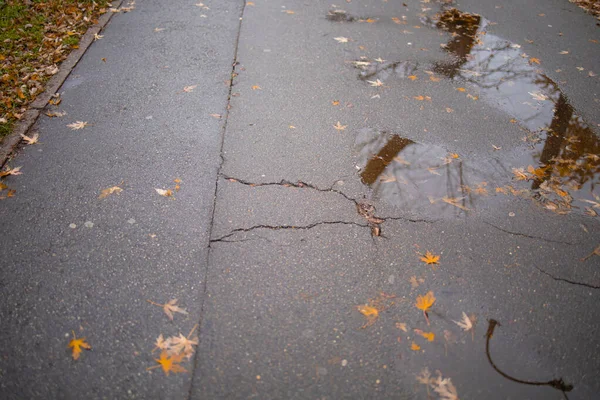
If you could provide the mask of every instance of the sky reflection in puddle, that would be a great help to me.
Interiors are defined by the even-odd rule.
[[[476,160],[463,160],[458,154],[456,159],[443,148],[414,142],[391,133],[379,132],[368,128],[360,131],[355,143],[360,150],[361,178],[363,183],[371,186],[375,195],[398,207],[414,209],[429,203],[444,214],[466,212],[475,208],[478,201],[499,196],[516,196],[532,199],[545,208],[557,213],[581,212],[593,216],[600,211],[600,199],[596,187],[600,181],[600,141],[592,129],[575,111],[556,83],[540,71],[537,60],[524,56],[519,46],[486,32],[487,19],[450,8],[443,12],[429,25],[449,32],[451,37],[444,49],[451,55],[448,59],[434,64],[433,71],[450,79],[468,83],[477,89],[483,100],[507,113],[524,131],[524,139],[529,145],[513,152],[498,151],[495,157]],[[408,61],[371,66],[362,70],[360,78],[365,79],[394,73],[402,77],[412,74],[418,66]]]

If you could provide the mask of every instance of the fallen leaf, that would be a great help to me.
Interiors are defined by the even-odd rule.
[[[20,167],[10,168],[6,169],[8,170],[0,171],[0,177],[3,177],[11,175],[20,175],[23,173],[19,170],[23,167],[19,166]]]
[[[414,332],[431,342],[434,341],[435,337],[435,334],[432,332],[425,332],[419,329],[414,329]]]
[[[395,327],[405,332],[409,331],[407,329],[406,323],[396,322]]]
[[[284,10],[283,12],[290,15],[293,14],[295,14],[295,12],[291,10]]]
[[[169,350],[171,346],[171,338],[164,339],[163,335],[161,334],[160,334],[155,343],[155,348],[151,351],[153,352],[158,349],[159,350]]]
[[[418,79],[418,77],[414,75],[408,75],[410,76],[406,77],[412,81],[414,81]]]
[[[464,198],[450,198],[446,196],[444,196],[441,200],[446,203],[452,205],[465,211],[469,211],[469,208],[459,203]]]
[[[187,370],[180,365],[183,358],[183,354],[174,355],[169,355],[166,351],[162,351],[159,359],[154,360],[160,365],[152,367],[146,369],[150,370],[155,368],[162,367],[162,369],[167,376],[169,376],[170,372],[176,373],[187,372]]]
[[[349,39],[345,37],[335,37],[334,40],[335,40],[339,43],[348,43],[349,41]]]
[[[376,308],[369,305],[360,305],[356,307],[358,311],[367,318],[367,322],[361,328],[365,328],[373,324],[377,319],[379,315],[379,311]]]
[[[377,21],[378,20],[371,18],[367,18],[369,19],[364,20],[364,22],[371,23],[373,23]]]
[[[580,71],[582,71],[586,69],[582,67],[575,67]]]
[[[439,264],[439,262],[440,256],[433,255],[430,251],[427,251],[425,254],[420,257],[420,260],[425,263],[429,265],[432,264]]]
[[[154,32],[160,32],[166,29],[167,28],[158,28],[158,27],[154,29]]]
[[[438,171],[437,172],[438,167],[430,167],[426,169],[428,170],[427,171],[434,175],[442,176],[441,175]]]
[[[420,285],[418,284],[424,283],[425,280],[422,278],[418,278],[414,275],[409,278],[409,282],[411,283],[411,287],[414,288],[416,288]]]
[[[178,300],[177,299],[173,299],[166,302],[168,303],[163,304],[159,304],[154,302],[150,300],[146,300],[151,304],[157,306],[162,307],[165,313],[172,322],[173,319],[173,312],[184,314],[188,314],[188,312],[184,309],[183,309],[176,305],[176,304]]]
[[[183,88],[183,91],[188,93],[193,91],[197,86],[198,85],[190,85],[192,86],[187,86]]]
[[[441,400],[459,400],[455,386],[452,383],[450,378],[442,379],[441,371],[437,371],[437,378],[431,378],[431,382],[430,385],[433,389],[438,395]]]
[[[105,36],[101,35],[100,35],[96,33],[94,35],[94,41],[102,39]]]
[[[340,103],[340,101],[338,100],[334,100],[333,102],[332,100],[332,105],[334,106],[338,106]]]
[[[593,71],[588,71],[588,76],[593,77],[597,76],[596,75]]]
[[[437,82],[438,82],[442,79],[437,77],[436,77],[432,75],[430,76],[429,77],[430,81]]]
[[[164,189],[155,188],[156,192],[160,195],[166,197],[172,197],[173,195],[173,191],[169,189],[166,190]]]
[[[411,345],[411,350],[415,351],[419,351],[421,348],[420,346],[413,341]]]
[[[220,119],[223,117],[219,114],[208,114],[211,116],[218,119]]]
[[[54,112],[48,111],[44,114],[47,116],[52,118],[53,117],[61,117],[67,114],[65,113],[67,112]]]
[[[544,101],[548,99],[548,97],[538,92],[528,92],[534,99],[540,101]]]
[[[20,135],[25,142],[29,145],[32,145],[38,143],[39,135],[38,133],[35,133],[30,137],[23,134]]]
[[[579,260],[581,261],[585,261],[591,257],[595,255],[598,256],[600,256],[600,245],[598,245],[590,254],[586,256]]]
[[[466,92],[466,89],[461,87],[455,89],[458,90],[460,92]]]
[[[88,125],[88,123],[86,122],[80,121],[76,121],[76,122],[66,125],[73,130],[78,130],[82,129]]]
[[[253,85],[252,88],[252,90],[262,90],[262,89],[261,87],[257,85]]]
[[[91,350],[91,346],[85,341],[85,338],[79,338],[78,340],[75,334],[72,330],[73,335],[73,339],[69,342],[68,348],[72,348],[72,356],[74,360],[78,360],[83,349],[87,350]]]
[[[194,352],[193,346],[198,346],[198,339],[197,337],[190,339],[184,336],[180,333],[178,337],[173,337],[170,342],[172,351],[176,354],[182,354],[189,359],[191,358]]]
[[[455,111],[451,108],[447,107],[446,110],[447,113],[451,113]]]
[[[371,84],[369,85],[375,87],[380,87],[384,85],[383,82],[378,79],[375,81],[366,81]]]
[[[429,291],[426,295],[422,296],[418,295],[415,305],[417,308],[425,312],[435,303],[436,299],[432,291]]]
[[[336,125],[333,125],[333,126],[336,130],[341,131],[345,130],[347,127],[347,125],[341,125],[341,124],[339,120]]]
[[[492,146],[495,152],[496,151],[501,150],[501,147],[497,146],[492,144]]]
[[[562,55],[569,54],[569,51],[562,51],[558,53]]]
[[[533,57],[529,58],[529,60],[530,65],[531,64],[535,64],[534,63],[539,65],[540,64],[540,60],[538,58]]]
[[[454,322],[465,331],[469,331],[474,328],[473,327],[473,323],[472,322],[464,311],[462,313],[462,317],[461,321],[452,321]]]
[[[108,188],[101,191],[101,195],[100,193],[99,199],[103,199],[110,195],[111,194],[116,193],[118,194],[124,190],[118,186],[114,186],[109,188]]]

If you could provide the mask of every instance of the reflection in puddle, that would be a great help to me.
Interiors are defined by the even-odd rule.
[[[366,129],[357,136],[357,144],[361,149],[362,181],[372,187],[376,195],[397,206],[414,209],[416,204],[433,203],[461,212],[472,209],[481,198],[507,195],[530,198],[556,213],[581,212],[594,216],[600,207],[600,198],[593,192],[600,181],[600,141],[589,125],[577,114],[558,86],[536,66],[537,60],[526,57],[516,45],[486,32],[487,20],[479,16],[450,9],[442,12],[436,21],[424,20],[425,24],[448,31],[452,36],[444,48],[450,55],[449,59],[434,64],[433,71],[450,79],[468,82],[478,89],[481,98],[504,111],[528,133],[524,139],[531,147],[507,155],[503,152],[496,153],[498,158],[479,160],[465,160],[450,157],[447,151],[439,147],[420,144],[398,136]],[[418,66],[410,62],[361,65],[361,79],[371,79],[375,76],[384,79],[393,74],[405,77],[414,73]]]
[[[519,170],[513,167],[532,155],[526,151],[503,158],[487,158],[463,160],[458,154],[450,153],[441,147],[418,143],[391,133],[365,128],[359,131],[355,144],[360,150],[361,180],[373,190],[374,195],[397,207],[412,210],[427,210],[430,214],[455,215],[474,210],[484,205],[508,196],[530,199],[557,213],[565,213],[575,210],[586,211],[586,200],[595,200],[590,190],[586,193],[581,183],[581,175],[577,178],[573,176],[573,171],[586,170],[586,166],[576,167],[569,161],[558,162],[562,167],[560,176],[548,175],[549,168],[531,166]],[[588,179],[593,190],[593,181],[598,178],[592,174]]]

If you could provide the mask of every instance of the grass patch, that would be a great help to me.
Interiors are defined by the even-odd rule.
[[[14,123],[20,119],[30,103],[44,90],[44,85],[51,76],[57,72],[57,67],[79,43],[80,38],[91,24],[97,23],[97,18],[107,10],[108,0],[32,0],[26,4],[23,0],[0,0],[0,140],[10,132]]]

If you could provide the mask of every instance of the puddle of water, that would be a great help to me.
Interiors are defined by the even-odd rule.
[[[591,205],[583,200],[596,200],[592,196],[593,185],[598,179],[598,174],[583,177],[588,169],[584,166],[575,167],[572,161],[556,163],[562,167],[558,170],[534,167],[513,171],[516,165],[522,165],[522,161],[528,158],[533,161],[534,154],[526,150],[494,158],[462,159],[460,155],[451,153],[439,146],[419,143],[388,132],[382,132],[369,128],[360,129],[355,143],[359,151],[359,163],[362,167],[360,174],[362,182],[371,188],[374,196],[402,209],[416,211],[425,211],[434,216],[459,215],[511,196],[532,200],[550,210],[558,213],[585,212]]]
[[[474,209],[479,201],[500,196],[516,196],[530,198],[549,210],[559,213],[582,212],[593,216],[600,207],[600,194],[594,193],[600,181],[600,141],[591,127],[578,115],[556,83],[546,76],[533,59],[523,56],[519,46],[486,32],[489,22],[481,16],[461,12],[455,9],[447,9],[440,14],[437,20],[421,20],[424,24],[449,32],[451,36],[444,49],[450,54],[448,59],[435,63],[432,69],[437,73],[450,79],[468,83],[477,89],[480,98],[507,113],[524,131],[524,139],[529,145],[511,152],[499,151],[497,157],[478,160],[465,160],[450,157],[448,151],[440,147],[417,143],[393,134],[367,129],[360,130],[355,144],[360,148],[361,181],[372,188],[375,195],[397,206],[414,210],[428,203],[443,212],[459,213]],[[392,63],[358,63],[357,67],[361,69],[360,78],[364,80],[377,78],[384,80],[393,74],[404,78],[415,73],[418,68],[416,63],[405,61]]]

